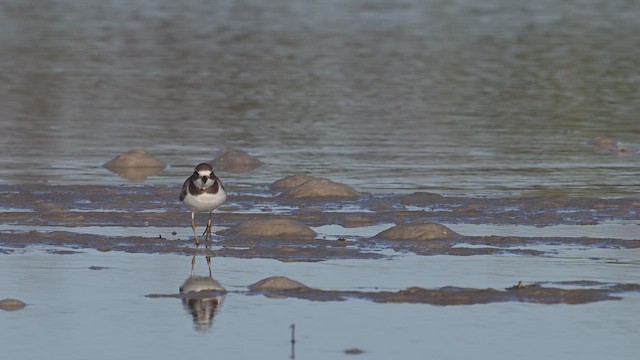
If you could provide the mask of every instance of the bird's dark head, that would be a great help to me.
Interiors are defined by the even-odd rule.
[[[193,181],[196,186],[202,189],[206,188],[212,185],[214,181],[212,178],[214,175],[213,168],[210,164],[206,163],[201,163],[195,167],[193,177]]]

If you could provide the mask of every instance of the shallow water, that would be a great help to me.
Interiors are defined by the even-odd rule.
[[[179,187],[196,163],[213,159],[217,150],[227,146],[244,149],[265,163],[250,174],[219,173],[233,194],[264,196],[266,201],[226,212],[240,214],[289,214],[293,209],[271,201],[264,186],[291,173],[303,172],[349,184],[361,191],[385,194],[424,191],[465,197],[546,194],[612,197],[638,197],[639,154],[620,154],[595,149],[586,142],[596,136],[609,136],[629,145],[640,146],[640,82],[638,78],[640,14],[634,2],[596,0],[576,1],[385,1],[199,1],[60,1],[45,4],[11,1],[0,3],[0,123],[0,184],[34,183],[44,185],[35,195],[51,201],[46,186],[60,184],[136,185],[100,166],[131,148],[144,148],[169,166],[143,182],[159,187]],[[509,287],[517,283],[591,280],[607,283],[640,283],[638,250],[545,244],[526,247],[545,250],[545,256],[484,255],[468,256],[419,256],[385,250],[385,259],[287,263],[266,259],[214,258],[213,276],[229,290],[209,331],[199,332],[178,298],[151,299],[144,295],[176,293],[190,273],[190,256],[68,250],[82,253],[58,256],[50,245],[0,252],[0,298],[15,297],[29,304],[19,312],[0,311],[0,337],[4,353],[15,359],[88,359],[211,357],[272,359],[290,357],[289,324],[296,323],[295,355],[302,359],[351,358],[342,351],[361,347],[367,359],[411,358],[638,359],[638,293],[623,293],[623,300],[576,305],[544,305],[513,302],[466,306],[382,304],[353,299],[342,302],[314,302],[246,295],[245,286],[270,275],[285,275],[317,288],[347,290],[398,290],[413,286]],[[446,224],[462,235],[614,238],[638,241],[638,222],[630,211],[626,218],[588,224]],[[126,224],[67,226],[54,224],[1,223],[0,233],[60,230],[94,235],[190,238],[188,214],[184,225]],[[120,200],[117,210],[79,201],[68,208],[75,213],[145,211],[151,216],[177,212],[177,197],[131,207]],[[331,241],[341,236],[368,237],[391,226],[392,218],[370,226],[347,228],[331,223],[313,228]],[[0,206],[2,213],[31,213],[34,204]],[[332,206],[326,212],[372,212],[349,204]],[[454,211],[406,205],[406,211]],[[198,258],[197,274],[206,274],[205,258]]]
[[[507,287],[519,281],[563,281],[579,279],[598,281],[638,281],[637,271],[627,265],[600,263],[582,257],[595,254],[582,251],[580,256],[562,256],[545,258],[510,256],[449,257],[398,256],[391,260],[339,260],[316,263],[284,263],[272,260],[213,258],[213,276],[229,291],[207,331],[197,331],[189,314],[178,299],[144,297],[156,293],[174,293],[190,274],[191,256],[85,252],[71,255],[48,254],[38,249],[30,249],[22,253],[4,256],[0,266],[3,292],[22,298],[29,306],[18,312],[0,312],[0,332],[5,353],[16,354],[11,358],[24,359],[43,357],[73,359],[108,359],[137,357],[169,359],[188,353],[195,357],[212,355],[252,358],[284,358],[290,355],[289,324],[296,324],[295,355],[299,358],[321,359],[346,357],[344,350],[356,347],[366,351],[366,358],[383,359],[400,355],[406,358],[423,358],[427,353],[443,358],[484,357],[538,359],[599,358],[633,359],[638,355],[637,339],[640,329],[632,314],[640,310],[640,298],[634,293],[625,294],[623,300],[599,302],[585,305],[541,305],[522,303],[499,303],[483,305],[441,307],[415,304],[378,304],[360,300],[337,302],[312,302],[290,299],[269,299],[261,295],[245,295],[246,286],[262,278],[264,273],[290,276],[311,286],[332,289],[396,290],[409,286],[437,287],[447,285],[483,287]],[[204,258],[197,258],[195,273],[204,276],[207,272]],[[104,270],[88,270],[92,266],[101,266]]]

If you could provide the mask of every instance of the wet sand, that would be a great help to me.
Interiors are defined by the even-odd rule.
[[[3,253],[9,253],[25,247],[46,245],[66,248],[50,250],[62,255],[88,249],[137,253],[180,254],[226,257],[275,259],[285,262],[304,262],[337,259],[380,259],[388,257],[390,253],[413,253],[423,256],[442,255],[465,256],[500,254],[543,256],[553,253],[557,246],[628,249],[640,248],[640,239],[623,239],[612,237],[582,237],[540,236],[533,231],[530,236],[478,236],[458,234],[439,224],[494,224],[530,226],[534,229],[557,225],[590,226],[613,221],[623,222],[636,220],[640,200],[631,198],[608,199],[565,197],[509,197],[503,198],[447,197],[429,193],[417,193],[406,195],[379,195],[363,194],[356,198],[332,199],[282,197],[278,191],[265,188],[249,192],[231,191],[227,203],[214,213],[214,224],[218,234],[212,242],[196,248],[191,237],[179,236],[189,224],[189,216],[177,199],[178,188],[146,186],[67,186],[7,185],[0,187],[0,198],[4,210],[0,216],[3,226],[0,236]],[[411,288],[393,293],[336,292],[318,289],[300,289],[280,295],[317,300],[341,300],[354,297],[379,302],[413,302],[437,304],[468,304],[501,301],[527,301],[547,303],[574,303],[618,299],[613,293],[638,290],[637,284],[611,284],[604,288],[591,288],[572,291],[537,286],[509,290],[448,288],[434,289]],[[240,227],[270,221],[277,226],[317,227],[338,226],[337,234],[330,235],[319,233],[314,237],[303,231],[304,236],[279,236],[280,231],[270,232],[276,235],[250,236],[245,232],[229,231]],[[389,229],[395,224],[428,224],[427,229],[445,231],[441,237],[431,231],[425,239],[423,231],[415,238],[408,232],[406,238],[385,236],[389,231],[371,232],[370,228],[382,224]],[[158,229],[154,236],[130,236],[122,229]],[[199,215],[199,231],[204,229],[204,215]],[[340,229],[347,230],[348,235],[339,235]]]
[[[0,219],[5,226],[0,235],[0,244],[11,248],[35,245],[61,245],[105,251],[114,250],[147,253],[205,254],[221,256],[276,258],[285,261],[314,261],[338,258],[365,258],[380,256],[371,254],[371,250],[389,249],[414,252],[421,255],[474,255],[492,253],[538,254],[545,251],[521,249],[532,245],[575,245],[602,248],[640,248],[640,240],[596,237],[544,237],[533,233],[529,236],[475,236],[463,235],[435,237],[426,241],[420,238],[390,239],[367,234],[343,236],[331,239],[318,234],[313,240],[306,236],[243,236],[246,232],[218,231],[217,240],[210,244],[223,247],[215,250],[195,247],[191,238],[180,238],[170,229],[181,230],[189,225],[189,215],[177,199],[178,188],[145,186],[65,186],[7,185],[0,187],[0,200],[4,207]],[[488,224],[529,226],[540,228],[557,225],[595,225],[612,221],[636,221],[640,199],[626,198],[611,199],[564,197],[534,197],[488,198],[448,197],[427,193],[417,193],[406,195],[364,195],[354,200],[313,200],[281,198],[276,191],[260,190],[252,193],[231,192],[226,204],[214,213],[214,226],[227,229],[255,220],[272,220],[280,226],[292,220],[310,227],[338,225],[346,229],[357,229],[379,224],[410,224],[422,223],[441,224]],[[156,237],[118,235],[118,228],[146,228],[160,228]],[[103,228],[105,233],[89,234],[82,232],[85,227]],[[206,215],[197,214],[197,225],[204,228]],[[473,248],[453,247],[461,244],[473,244]],[[18,231],[29,227],[33,227],[33,231]]]

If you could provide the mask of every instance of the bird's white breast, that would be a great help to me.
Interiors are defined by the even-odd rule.
[[[218,207],[225,202],[226,198],[226,192],[220,187],[219,191],[215,194],[202,193],[202,194],[196,196],[189,194],[184,198],[184,203],[190,211],[197,212],[210,212],[214,209]]]

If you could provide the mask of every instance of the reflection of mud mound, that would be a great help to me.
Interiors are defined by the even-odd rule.
[[[405,240],[417,240],[421,241],[436,240],[452,240],[460,237],[460,235],[445,226],[438,224],[404,224],[395,226],[376,235],[375,238],[386,240],[400,241]]]
[[[262,165],[261,161],[241,150],[231,149],[223,149],[220,153],[212,162],[213,166],[218,170],[233,173],[243,173],[251,171]]]
[[[221,235],[245,238],[291,238],[311,240],[315,238],[316,234],[312,229],[300,222],[294,220],[284,219],[257,219],[253,220],[248,220],[235,227],[217,233]]]
[[[190,276],[183,284],[180,288],[180,293],[183,294],[182,301],[183,306],[192,316],[196,330],[203,331],[210,329],[213,323],[213,319],[222,303],[225,296],[225,289],[220,283],[211,277],[199,276]]]
[[[140,181],[145,179],[149,176],[156,175],[166,168],[164,163],[145,151],[140,149],[134,149],[116,157],[110,161],[104,164],[104,167],[116,173],[123,178],[127,179]]]
[[[23,309],[26,305],[25,303],[20,300],[16,299],[9,299],[11,298],[7,299],[0,300],[0,309],[7,311],[15,311]]]
[[[308,288],[307,286],[299,282],[284,276],[273,276],[259,281],[249,286],[250,291],[263,291],[286,290]]]
[[[272,188],[279,190],[284,190],[280,197],[287,199],[327,198],[357,198],[361,194],[348,185],[334,182],[328,179],[320,178],[316,178],[304,175],[298,174],[281,179],[272,184]]]

